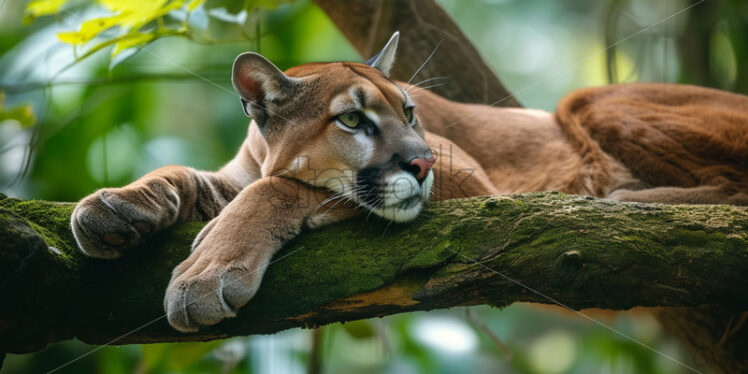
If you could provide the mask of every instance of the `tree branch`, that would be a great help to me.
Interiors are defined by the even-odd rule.
[[[0,293],[6,301],[0,304],[0,352],[26,352],[39,349],[48,343],[75,337],[92,344],[115,344],[206,340],[238,335],[275,332],[298,326],[311,326],[396,313],[464,305],[488,304],[501,307],[517,301],[560,303],[575,309],[593,307],[625,309],[635,306],[682,306],[715,305],[727,310],[748,309],[748,210],[726,206],[671,206],[625,203],[552,193],[535,193],[508,197],[486,197],[436,202],[415,222],[401,226],[363,217],[303,234],[277,254],[256,297],[233,318],[194,334],[182,334],[171,328],[164,317],[162,298],[173,267],[188,254],[191,241],[203,224],[183,224],[154,236],[141,248],[126,258],[109,262],[85,257],[77,250],[68,225],[74,204],[0,198]]]
[[[204,78],[211,79],[225,79],[229,75],[230,67],[226,67],[225,72],[221,73],[211,72],[199,72],[191,74],[176,74],[170,73],[148,74],[131,75],[111,78],[97,78],[86,80],[59,80],[51,82],[33,82],[17,84],[12,84],[0,83],[0,91],[14,94],[28,92],[56,86],[77,85],[92,87],[97,86],[108,86],[123,83],[132,83],[146,81],[188,81],[199,80]]]
[[[477,50],[447,13],[434,0],[387,0],[381,1],[359,0],[314,0],[364,58],[369,58],[382,48],[394,31],[401,31],[397,60],[391,73],[395,80],[408,81],[428,58],[438,44],[442,43],[432,59],[424,65],[412,83],[443,76],[443,80],[432,81],[427,85],[446,83],[429,89],[448,99],[464,102],[490,104],[507,107],[519,107],[519,103],[503,85],[483,60]]]

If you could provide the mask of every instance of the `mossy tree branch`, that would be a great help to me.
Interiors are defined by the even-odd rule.
[[[409,311],[465,305],[488,304],[501,307],[519,301],[550,303],[549,297],[573,308],[598,307],[623,310],[635,306],[684,306],[715,305],[728,310],[748,310],[748,210],[726,206],[670,206],[623,203],[552,193],[538,193],[506,197],[484,197],[434,203],[417,222],[393,226],[372,217],[364,224],[364,217],[303,234],[280,252],[266,274],[259,294],[234,318],[195,334],[182,334],[172,329],[165,320],[161,301],[172,268],[188,254],[191,241],[203,224],[183,224],[152,237],[141,249],[121,260],[105,261],[84,257],[76,248],[68,225],[73,204],[0,198],[0,292],[6,302],[0,303],[0,352],[25,352],[39,349],[48,343],[76,337],[93,344],[207,340],[237,335],[274,332],[297,326],[311,326]]]

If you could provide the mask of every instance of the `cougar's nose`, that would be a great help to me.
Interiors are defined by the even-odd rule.
[[[409,172],[421,183],[425,178],[435,162],[435,157],[427,158],[429,159],[420,157],[412,159],[409,164],[404,165],[403,169]]]

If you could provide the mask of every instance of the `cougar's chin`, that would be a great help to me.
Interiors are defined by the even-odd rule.
[[[418,200],[410,199],[402,202],[402,203],[390,206],[383,206],[371,209],[370,210],[375,214],[383,218],[396,222],[407,222],[416,218],[421,211],[424,203],[419,196]]]
[[[374,205],[368,204],[365,200],[360,202],[361,205],[376,215],[388,220],[396,222],[407,222],[416,218],[422,210],[425,203],[429,198],[434,179],[433,172],[429,170],[429,173],[424,181],[419,185],[416,179],[409,174],[405,173],[391,177],[384,192],[379,200],[381,203]]]

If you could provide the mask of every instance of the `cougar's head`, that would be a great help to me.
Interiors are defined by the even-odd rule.
[[[409,221],[416,217],[429,196],[434,177],[431,167],[435,159],[424,138],[424,132],[418,120],[417,110],[405,89],[388,78],[394,60],[399,36],[396,32],[381,52],[365,63],[338,62],[305,64],[283,72],[257,53],[243,53],[234,62],[232,82],[240,96],[244,112],[253,118],[266,149],[263,165],[263,175],[284,175],[318,187],[324,187],[382,217],[399,222]]]

